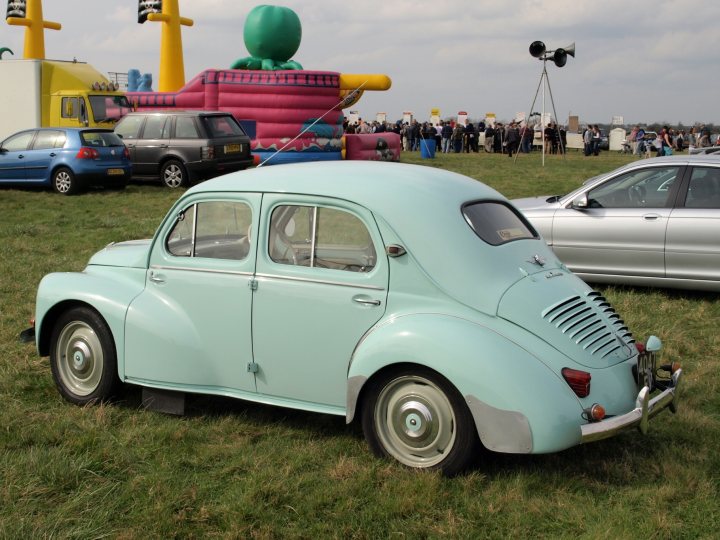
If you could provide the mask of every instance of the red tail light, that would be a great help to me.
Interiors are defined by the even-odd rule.
[[[127,147],[126,146],[123,150],[123,156],[128,159],[130,159],[130,155],[129,151]]]
[[[81,147],[76,155],[76,159],[96,159],[100,156],[96,149],[88,147]]]
[[[646,345],[642,342],[636,342],[635,345],[639,353],[644,353],[646,349],[645,346]]]
[[[591,374],[586,372],[569,368],[563,368],[561,372],[563,377],[574,392],[579,397],[588,397],[590,390]]]

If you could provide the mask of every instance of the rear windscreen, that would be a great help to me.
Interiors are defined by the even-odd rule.
[[[123,141],[113,131],[84,131],[80,133],[80,137],[84,146],[99,146],[103,147],[118,146],[124,146]]]
[[[518,239],[529,239],[538,238],[537,234],[520,214],[509,205],[496,201],[483,201],[464,205],[462,209],[464,218],[476,234],[487,243],[493,245],[500,245]]]
[[[245,135],[243,129],[233,116],[229,115],[225,116],[214,115],[202,117],[202,121],[210,138]]]

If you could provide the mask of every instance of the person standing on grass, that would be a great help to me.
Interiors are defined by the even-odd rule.
[[[450,153],[450,145],[453,132],[453,129],[450,122],[448,121],[443,123],[442,124],[441,134],[442,146],[442,153]]]
[[[517,151],[519,146],[520,140],[520,132],[515,121],[512,121],[508,127],[505,135],[506,145],[508,157],[512,157]]]
[[[485,140],[484,144],[485,152],[489,153],[493,153],[494,149],[494,145],[495,129],[491,123],[490,125],[486,127],[485,132]]]

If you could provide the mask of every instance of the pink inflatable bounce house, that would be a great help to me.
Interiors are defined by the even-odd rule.
[[[291,59],[299,47],[301,39],[301,26],[298,16],[287,7],[265,5],[257,6],[250,11],[244,26],[244,42],[251,56],[239,59],[228,69],[207,69],[184,85],[180,25],[192,26],[192,20],[180,17],[177,0],[165,0],[161,3],[139,0],[138,22],[153,21],[163,23],[160,92],[128,92],[128,97],[138,110],[179,108],[229,111],[238,119],[252,140],[252,152],[263,162],[336,160],[343,158],[343,109],[357,103],[365,90],[388,90],[391,84],[389,76],[376,74],[343,74],[335,72],[303,70],[300,64]]]

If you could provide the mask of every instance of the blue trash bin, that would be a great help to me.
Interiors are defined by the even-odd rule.
[[[426,159],[431,158],[435,158],[436,142],[434,138],[420,139],[420,146],[421,158]]]

